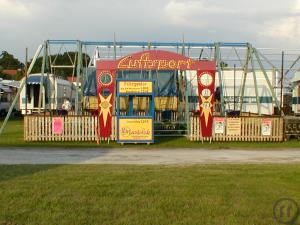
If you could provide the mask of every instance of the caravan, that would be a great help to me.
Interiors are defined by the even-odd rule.
[[[20,108],[23,114],[31,114],[39,111],[39,101],[40,97],[41,99],[40,111],[51,111],[62,110],[64,101],[68,101],[72,104],[74,103],[74,99],[75,93],[74,87],[72,83],[68,81],[58,77],[52,74],[44,75],[44,79],[42,82],[42,74],[30,74],[27,78],[27,82],[21,92],[20,97]],[[41,89],[41,97],[40,94],[40,86],[43,82],[43,86]]]
[[[0,117],[6,115],[9,109],[16,94],[19,87],[19,81],[9,80],[3,80],[1,77],[0,79]],[[15,111],[19,110],[19,106],[17,104],[14,108],[14,112]]]

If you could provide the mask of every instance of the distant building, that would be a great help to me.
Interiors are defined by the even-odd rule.
[[[12,76],[16,76],[18,72],[18,70],[16,69],[6,69],[2,71],[2,74]]]
[[[8,112],[9,108],[13,101],[16,95],[18,89],[20,85],[20,83],[19,81],[11,80],[3,80],[1,77],[0,80],[0,116],[2,116],[6,114]],[[19,110],[19,106],[17,104],[14,109]]]
[[[294,76],[291,80],[292,84],[292,111],[293,111],[295,115],[300,115],[300,71],[297,71]]]

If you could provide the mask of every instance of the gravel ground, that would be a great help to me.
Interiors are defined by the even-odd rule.
[[[300,163],[300,149],[265,150],[242,150],[237,149],[233,150],[185,149],[148,149],[150,150],[140,149],[83,149],[75,150],[59,148],[51,149],[42,149],[42,150],[26,148],[0,148],[0,164],[203,164],[226,163]]]

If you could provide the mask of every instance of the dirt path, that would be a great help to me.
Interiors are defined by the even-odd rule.
[[[235,163],[300,163],[300,149],[270,150],[227,150],[185,149],[153,149],[149,150],[141,149],[86,149],[74,150],[58,148],[60,149],[45,149],[39,150],[35,149],[13,148],[0,148],[0,164],[190,164]]]

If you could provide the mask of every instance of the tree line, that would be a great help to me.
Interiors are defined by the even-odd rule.
[[[25,64],[20,61],[14,55],[7,52],[7,51],[3,51],[0,55],[0,78],[6,79],[19,80],[25,76]],[[50,69],[50,63],[57,65],[77,65],[77,61],[76,52],[65,52],[61,54],[51,55],[47,58],[49,66],[45,68],[45,72],[52,73],[66,79],[66,78],[74,73],[74,76],[76,76],[76,66],[75,69],[71,68],[54,68]],[[31,72],[32,73],[41,73],[42,69],[42,65],[43,57],[38,57]],[[85,68],[89,62],[90,58],[87,54],[83,54],[82,59],[82,64]],[[17,70],[17,75],[13,76],[5,74],[5,70]],[[27,64],[27,68],[28,68],[32,60],[32,58]]]

